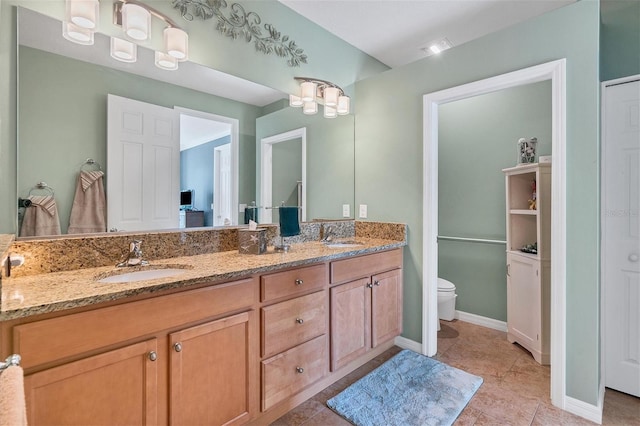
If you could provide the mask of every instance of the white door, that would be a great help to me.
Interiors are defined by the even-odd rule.
[[[180,160],[179,115],[171,109],[108,94],[107,171],[106,175],[107,189],[107,228],[122,231],[133,231],[178,228],[179,222]]]
[[[231,144],[225,144],[214,148],[214,206],[213,210],[214,220],[213,226],[231,225],[233,223],[232,218],[232,204],[231,195],[232,191],[231,184]]]
[[[603,210],[602,219],[603,235],[602,248],[603,252],[604,330],[605,386],[640,397],[640,81],[606,87],[604,95],[603,122],[603,191],[602,196]]]

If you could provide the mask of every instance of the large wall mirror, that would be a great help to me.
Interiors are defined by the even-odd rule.
[[[243,215],[237,207],[259,200],[259,142],[258,131],[274,134],[312,124],[314,130],[309,142],[314,155],[307,158],[307,167],[320,172],[311,175],[306,194],[310,200],[307,218],[340,218],[342,204],[353,204],[354,122],[352,115],[328,121],[320,115],[308,117],[289,107],[274,112],[264,107],[287,97],[284,93],[189,62],[180,63],[178,71],[160,70],[153,65],[152,50],[138,48],[138,62],[129,64],[113,60],[109,54],[109,38],[96,33],[94,46],[77,45],[63,39],[60,21],[24,8],[18,8],[18,84],[17,199],[40,193],[34,186],[43,181],[54,191],[62,234],[67,233],[78,173],[82,170],[101,168],[105,173],[104,180],[108,183],[114,164],[107,156],[108,94],[179,111],[180,134],[190,140],[180,141],[179,189],[171,189],[169,210],[179,212],[181,190],[193,190],[192,208],[205,213],[194,224],[212,226],[243,224]],[[169,229],[185,226],[184,216],[180,220],[163,226],[149,225],[143,220],[140,224],[121,227],[117,231],[135,232],[140,230]],[[333,183],[329,186],[322,183],[324,176],[340,176],[340,188],[347,188],[348,196],[342,191],[335,200],[331,198]],[[338,154],[332,146],[339,143],[341,149]],[[331,143],[326,145],[325,135],[331,135]],[[87,165],[86,159],[93,159],[97,164]],[[113,195],[106,191],[107,205]],[[222,188],[230,188],[232,194],[225,194]]]

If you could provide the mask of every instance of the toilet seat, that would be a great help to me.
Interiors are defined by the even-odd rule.
[[[455,285],[449,281],[445,279],[441,278],[438,278],[438,292],[449,293],[454,293],[456,289]]]

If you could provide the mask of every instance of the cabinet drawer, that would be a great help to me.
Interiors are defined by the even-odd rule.
[[[395,250],[383,252],[347,259],[331,262],[331,284],[349,281],[370,276],[376,273],[383,272],[393,269],[402,268],[402,249],[395,249]]]
[[[327,351],[326,336],[323,335],[262,362],[262,410],[264,411],[287,398],[293,395],[325,376],[327,369]]]
[[[262,356],[265,357],[273,355],[297,345],[310,339],[325,333],[326,325],[326,306],[327,296],[325,291],[321,291],[266,307],[261,309],[262,321]]]
[[[297,295],[306,292],[323,288],[327,282],[327,270],[326,265],[322,264],[273,274],[265,275],[261,277],[261,301],[266,302],[284,297]]]
[[[256,297],[257,284],[252,278],[228,283],[132,302],[20,325],[13,328],[14,351],[22,356],[21,366],[27,368],[65,358],[157,332],[169,328],[249,307],[253,304]]]

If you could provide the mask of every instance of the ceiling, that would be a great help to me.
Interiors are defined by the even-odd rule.
[[[459,45],[574,2],[574,0],[377,0],[278,0],[283,4],[364,52],[392,68],[398,67],[428,56],[422,48],[428,48],[430,42],[446,38],[455,46]]]

